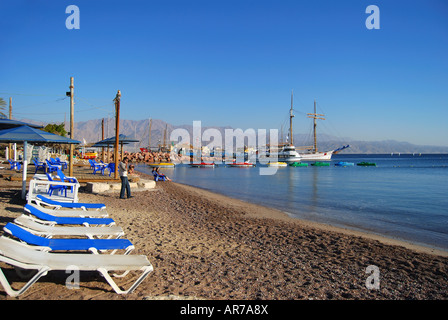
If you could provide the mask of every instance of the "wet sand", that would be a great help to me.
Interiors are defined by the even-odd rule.
[[[99,299],[109,300],[172,299],[213,299],[264,300],[307,299],[328,300],[351,299],[391,299],[446,300],[448,296],[448,258],[446,253],[393,240],[290,218],[282,212],[172,182],[158,182],[155,190],[135,192],[132,199],[120,200],[117,193],[91,194],[81,191],[80,202],[105,202],[109,215],[125,230],[125,235],[136,247],[132,254],[145,254],[154,266],[154,270],[131,295],[117,295],[98,273],[81,273],[80,289],[70,290],[65,287],[66,274],[62,272],[51,272],[42,278],[20,297],[12,298],[6,295],[0,285],[0,299],[51,300],[55,299],[76,300]],[[20,198],[20,187],[10,182],[0,180],[0,227],[22,214],[24,202]],[[377,266],[379,273],[379,289],[368,289],[365,282],[372,274],[365,271],[370,265]],[[14,285],[19,287],[24,283],[15,274],[12,268],[1,263],[2,269],[14,281]],[[127,286],[136,279],[137,275],[121,279],[117,283]]]

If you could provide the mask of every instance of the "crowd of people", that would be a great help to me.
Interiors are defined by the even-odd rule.
[[[171,162],[170,153],[156,152],[129,152],[125,151],[124,154],[128,159],[129,163],[152,163],[167,162]],[[110,162],[114,162],[114,152],[109,151],[109,152],[105,151],[105,156],[106,161]],[[102,159],[102,154],[100,150],[98,153],[98,158]]]

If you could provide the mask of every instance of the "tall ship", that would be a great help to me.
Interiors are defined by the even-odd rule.
[[[314,113],[307,113],[308,118],[313,119],[313,132],[314,142],[313,146],[303,146],[296,148],[302,150],[310,150],[306,153],[301,152],[300,155],[297,151],[293,143],[292,117],[294,117],[293,112],[293,95],[291,94],[290,124],[290,125],[290,131],[289,133],[290,141],[289,145],[285,145],[281,151],[278,154],[279,161],[291,162],[308,161],[330,161],[333,155],[349,147],[349,144],[336,149],[328,151],[322,152],[319,151],[317,145],[317,120],[325,120],[324,114],[318,114],[316,110],[316,101],[314,101]]]
[[[293,142],[293,125],[292,127],[293,122],[292,120],[294,116],[293,111],[293,91],[291,94],[290,121],[290,127],[289,134],[290,140],[289,144],[285,145],[279,153],[278,151],[278,160],[284,162],[299,162],[302,160],[302,156],[297,152]]]

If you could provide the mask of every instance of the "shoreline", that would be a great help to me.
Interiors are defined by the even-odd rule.
[[[199,191],[208,197],[216,199],[221,199],[239,207],[248,206],[253,206],[253,208],[258,208],[258,212],[252,212],[251,218],[268,218],[310,227],[333,232],[338,232],[353,236],[362,237],[372,240],[376,240],[388,245],[399,246],[418,252],[437,255],[437,256],[448,257],[448,250],[444,250],[439,248],[400,239],[393,238],[365,231],[357,230],[347,227],[334,226],[330,224],[323,223],[292,217],[286,212],[281,210],[257,204],[247,201],[235,198],[202,188],[175,182],[170,182],[183,187],[197,192]]]
[[[65,285],[66,276],[64,272],[51,272],[36,283],[19,298],[6,296],[0,285],[0,300],[204,300],[407,300],[448,299],[448,258],[415,246],[405,246],[400,242],[387,240],[383,242],[364,234],[289,217],[284,212],[232,198],[206,190],[173,182],[157,182],[155,189],[150,191],[133,191],[133,198],[121,200],[117,193],[91,194],[82,187],[79,194],[80,202],[105,203],[110,217],[125,231],[124,238],[129,240],[136,246],[132,254],[147,256],[155,269],[132,294],[118,296],[98,273],[80,273],[80,289],[70,291]],[[22,214],[24,202],[20,197],[20,185],[2,180],[0,184],[0,228]],[[369,276],[366,268],[373,265],[380,271],[380,286],[378,290],[367,288],[366,282]],[[13,279],[13,286],[21,287],[24,283],[15,273],[13,267],[1,265],[7,277]],[[118,280],[120,286],[126,287],[134,278]],[[141,178],[149,178],[144,173]]]

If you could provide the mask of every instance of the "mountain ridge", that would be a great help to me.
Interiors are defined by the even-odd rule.
[[[326,151],[334,149],[344,145],[349,144],[350,148],[346,149],[341,152],[349,154],[352,153],[375,154],[403,153],[448,153],[448,146],[417,145],[408,142],[398,141],[392,139],[377,141],[362,141],[349,138],[337,138],[333,136],[325,134],[317,134],[318,148],[321,151]],[[141,148],[147,148],[149,143],[149,119],[139,120],[130,120],[122,119],[120,122],[120,133],[132,138],[140,139],[140,143],[130,144],[125,146],[125,150],[132,152],[137,151]],[[75,122],[75,140],[85,141],[89,144],[102,140],[102,119],[95,119],[86,121]],[[152,119],[151,128],[151,147],[157,147],[158,144],[163,144],[165,127],[167,131],[166,139],[168,142],[170,133],[175,129],[180,128],[186,129],[192,138],[192,125],[173,125],[158,119]],[[104,138],[115,136],[115,119],[104,119]],[[294,134],[294,143],[296,146],[313,145],[310,141],[310,136],[306,134]],[[234,129],[229,126],[222,127],[202,126],[202,132],[210,127],[218,130],[224,139],[225,129]],[[38,124],[42,124],[29,119],[20,119],[20,121]],[[66,129],[70,125],[66,122]],[[203,142],[204,146],[208,142]]]

